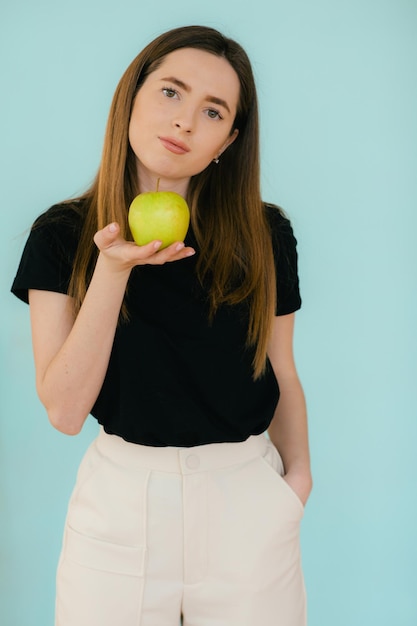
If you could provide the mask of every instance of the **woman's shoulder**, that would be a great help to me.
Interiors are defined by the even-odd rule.
[[[87,206],[85,200],[72,200],[58,203],[53,205],[37,217],[32,226],[30,232],[26,247],[33,250],[40,256],[51,255],[55,255],[57,259],[62,259],[69,263],[72,263],[77,250],[85,218]]]
[[[37,217],[32,226],[32,231],[41,228],[60,231],[71,230],[77,232],[81,230],[85,218],[87,207],[86,201],[82,199],[76,199],[58,203],[53,205]]]
[[[276,204],[264,202],[264,209],[267,220],[269,224],[272,229],[284,229],[292,226],[289,218],[286,214],[283,208]]]
[[[67,293],[74,260],[84,220],[85,208],[82,202],[76,201],[55,204],[40,215],[34,222],[24,248],[12,287],[12,292],[23,301],[28,302],[28,289],[39,289]]]
[[[265,214],[270,228],[273,242],[275,245],[287,247],[287,246],[296,247],[297,241],[294,235],[293,228],[290,219],[281,207],[275,204],[265,202],[264,205]]]
[[[277,306],[276,315],[283,315],[294,312],[300,308],[301,304],[301,299],[299,290],[298,267],[297,241],[294,235],[290,220],[281,207],[268,203],[264,203],[265,211],[270,227],[276,271],[277,289]]]

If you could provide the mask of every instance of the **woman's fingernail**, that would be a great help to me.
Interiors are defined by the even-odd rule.
[[[116,224],[115,223],[111,223],[108,228],[109,232],[113,232],[112,233],[116,232],[117,228]]]
[[[176,250],[177,251],[179,251],[183,249],[184,247],[184,243],[179,243],[178,245],[177,243]]]
[[[158,249],[161,246],[162,242],[160,241],[155,241],[153,245],[154,249]]]

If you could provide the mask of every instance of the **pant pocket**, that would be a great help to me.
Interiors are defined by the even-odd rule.
[[[99,540],[93,537],[84,536],[68,526],[66,530],[65,549],[66,558],[84,567],[101,571],[129,576],[143,576],[144,572],[146,551],[145,547],[136,547],[121,545]]]
[[[124,546],[146,546],[147,495],[150,470],[141,468],[136,471],[132,471],[116,464],[110,459],[99,454],[98,462],[94,459],[91,470],[84,462],[68,506],[66,525],[80,535],[96,539],[104,545],[109,544]]]
[[[127,626],[136,626],[140,623],[146,559],[146,547],[127,546],[111,543],[81,534],[67,526],[65,533],[63,550],[58,568],[57,581],[56,626],[113,626],[118,623]]]
[[[304,505],[294,490],[290,486],[283,477],[284,473],[284,468],[282,459],[277,449],[272,442],[268,440],[266,451],[262,458],[262,460],[267,468],[273,473],[280,486],[280,491],[286,492],[296,506],[301,516],[304,514]]]

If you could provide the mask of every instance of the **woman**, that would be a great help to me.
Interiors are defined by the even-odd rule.
[[[82,197],[52,207],[37,220],[28,239],[12,290],[30,305],[38,393],[53,426],[66,434],[77,434],[90,413],[101,423],[100,433],[83,458],[69,507],[57,580],[56,624],[60,626],[158,626],[179,624],[221,626],[300,626],[305,624],[305,599],[299,547],[299,524],[311,487],[305,400],[294,362],[292,346],[294,314],[301,304],[298,287],[296,244],[289,222],[277,207],[263,203],[260,194],[258,122],[256,92],[249,60],[240,45],[209,28],[193,26],[171,30],[150,43],[130,65],[118,85],[111,107],[100,168],[94,184]],[[138,247],[132,240],[127,221],[128,207],[136,194],[155,190],[159,180],[159,189],[179,192],[189,203],[192,224],[185,240],[162,250],[160,240]]]

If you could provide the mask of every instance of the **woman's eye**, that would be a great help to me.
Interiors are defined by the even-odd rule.
[[[208,117],[212,119],[223,119],[219,112],[220,111],[218,111],[214,109],[208,109],[207,112]]]
[[[173,98],[177,96],[178,94],[178,92],[174,89],[167,87],[166,87],[162,89],[162,91],[165,96],[169,98]]]

